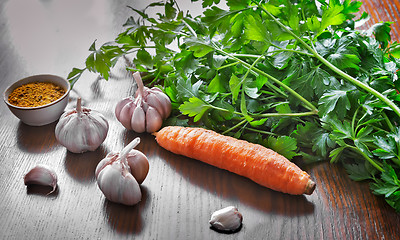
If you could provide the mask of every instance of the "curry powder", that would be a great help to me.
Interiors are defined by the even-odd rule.
[[[12,91],[8,98],[9,103],[16,106],[21,107],[35,107],[45,105],[54,101],[60,98],[64,95],[66,91],[61,87],[53,83],[47,82],[34,82],[32,83],[25,84],[17,88]]]

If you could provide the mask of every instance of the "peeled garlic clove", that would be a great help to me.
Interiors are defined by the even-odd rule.
[[[154,108],[149,106],[149,107],[146,112],[146,131],[150,133],[154,132],[160,129],[162,125],[162,118],[159,112]]]
[[[44,165],[37,165],[37,166],[31,169],[24,177],[24,181],[25,185],[38,184],[36,185],[51,186],[52,190],[47,194],[49,194],[53,193],[56,190],[57,186],[57,176],[55,172],[50,168]]]
[[[243,218],[241,213],[239,212],[237,208],[233,206],[229,206],[229,207],[224,208],[217,211],[213,213],[209,222],[212,226],[214,228],[220,231],[224,231],[231,232],[238,230],[241,227]]]
[[[116,161],[110,165],[107,165],[103,170],[99,172],[97,180],[98,186],[105,196],[110,201],[127,205],[134,205],[140,202],[142,196],[140,188],[138,183],[132,175],[126,170],[121,162]]]

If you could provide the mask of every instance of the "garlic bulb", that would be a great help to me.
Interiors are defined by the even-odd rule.
[[[162,125],[162,121],[170,115],[171,111],[171,102],[168,96],[163,93],[159,88],[155,87],[150,89],[144,86],[139,72],[133,74],[138,87],[134,98],[128,97],[120,101],[115,108],[115,112],[116,118],[120,121],[123,126],[129,130],[133,130],[138,133],[147,132],[151,133],[160,129]]]
[[[237,208],[233,206],[229,206],[229,207],[224,208],[217,211],[213,213],[209,222],[212,226],[214,228],[217,230],[221,231],[232,232],[237,230],[241,228],[243,218],[241,213],[239,212]]]
[[[141,138],[135,138],[132,142],[125,147],[120,153],[109,153],[104,159],[100,161],[96,168],[95,173],[96,179],[99,187],[107,199],[113,202],[121,203],[127,205],[135,205],[140,201],[142,196],[139,184],[143,182],[146,177],[149,170],[149,165],[147,157],[142,152],[132,149],[139,144]]]
[[[81,106],[81,98],[78,98],[76,109],[65,112],[60,118],[56,126],[55,133],[56,139],[71,152],[75,153],[79,153],[96,150],[103,142],[106,138],[109,126],[107,121],[101,113]]]
[[[39,164],[35,167],[31,169],[28,173],[24,175],[24,183],[25,185],[38,184],[36,185],[51,186],[52,190],[47,194],[49,194],[53,193],[56,189],[57,185],[57,176],[54,170],[53,170],[47,166]]]

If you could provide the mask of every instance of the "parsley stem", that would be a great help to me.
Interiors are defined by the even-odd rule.
[[[239,57],[255,58],[258,58],[263,55],[249,54],[232,54],[232,56]]]
[[[380,164],[375,161],[367,155],[367,154],[363,152],[358,148],[354,146],[348,145],[346,146],[348,147],[355,152],[360,154],[361,155],[377,169],[382,172],[384,172],[384,170],[380,165]]]
[[[247,130],[263,134],[267,135],[276,136],[280,136],[280,135],[267,131],[262,130],[254,128],[246,128]]]
[[[353,138],[356,138],[356,134],[357,130],[355,126],[355,123],[358,112],[360,108],[359,106],[355,111],[355,114],[354,112],[351,124],[351,133]]]
[[[382,112],[382,117],[383,115],[384,119],[390,130],[390,131],[394,131],[394,127],[393,125],[388,117],[385,112]]]
[[[219,70],[229,67],[234,66],[240,63],[238,62],[232,62],[234,63],[227,64],[222,66],[216,69]]]
[[[222,133],[224,135],[229,132],[230,132],[235,129],[244,124],[248,121],[246,120],[247,119],[243,120],[237,124],[226,130]]]
[[[373,88],[366,84],[365,84],[358,80],[352,77],[335,66],[320,55],[316,52],[315,51],[315,55],[317,59],[318,59],[334,71],[345,79],[357,86],[370,93],[379,99],[386,104],[400,117],[400,109],[390,100],[382,94]]]
[[[291,88],[285,84],[274,77],[257,68],[254,68],[252,70],[265,77],[266,77],[282,87],[293,95],[306,105],[307,108],[312,111],[316,114],[318,113],[318,109],[311,103]],[[218,47],[214,44],[214,48],[219,52],[229,57],[230,58],[240,62],[241,63],[247,68],[252,68],[250,64],[236,57],[231,54],[226,52]]]
[[[196,33],[190,25],[186,22],[184,18],[183,17],[182,21],[184,24],[189,30],[193,36],[197,38],[197,34]]]
[[[272,53],[287,52],[291,52],[301,54],[308,56],[313,56],[315,55],[305,52],[296,50],[288,49],[278,49],[280,50],[275,50],[267,53]]]
[[[242,113],[241,112],[233,111],[233,112],[227,109],[215,106],[210,104],[209,106],[213,109],[224,112],[230,112],[234,114],[242,116]]]
[[[252,117],[257,118],[276,117],[297,117],[310,116],[315,115],[315,112],[313,111],[308,111],[310,112],[296,113],[266,113],[262,114],[250,115]],[[233,112],[227,109],[215,106],[210,104],[210,108],[220,111],[226,112],[230,112],[237,115],[243,116],[244,114],[240,112],[234,111]],[[243,120],[246,121],[248,120]]]
[[[259,3],[252,1],[257,4],[259,8],[275,21],[279,26],[291,35],[320,61],[329,68],[343,78],[358,87],[370,93],[379,99],[386,104],[400,117],[400,109],[391,101],[386,97],[376,90],[368,85],[354,78],[337,67],[331,63],[323,57],[315,50],[311,47],[292,31],[286,26],[282,23],[266,9]]]
[[[277,50],[267,52],[267,54],[270,54],[284,52],[290,52],[304,55],[313,57],[315,55],[306,52],[290,49],[284,49],[280,48]],[[232,54],[233,56],[240,57],[257,58],[261,55],[251,54]]]
[[[267,81],[265,84],[274,91],[284,97],[287,98],[287,94],[284,92],[279,88],[272,84],[271,83],[270,81]],[[224,69],[223,68],[232,66],[243,63],[243,61],[236,61],[236,62],[222,66],[216,70]],[[258,73],[251,69],[250,72],[256,76],[260,75]],[[260,56],[258,55],[253,55],[258,57]]]
[[[282,117],[286,116],[291,117],[297,117],[310,116],[315,115],[315,112],[313,111],[308,111],[310,112],[296,113],[267,113],[255,115],[250,115],[253,117]]]

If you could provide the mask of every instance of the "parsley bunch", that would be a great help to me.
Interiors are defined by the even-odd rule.
[[[368,14],[364,13],[356,20],[361,2],[332,0],[328,3],[322,0],[226,0],[227,9],[219,7],[220,0],[202,0],[204,11],[201,16],[193,16],[180,10],[179,5],[173,0],[152,3],[142,11],[131,7],[133,12],[124,25],[124,31],[113,40],[96,49],[95,42],[90,48],[91,53],[86,60],[86,67],[82,69],[74,68],[68,76],[72,86],[85,70],[98,73],[107,80],[119,57],[132,58],[133,67],[127,67],[128,70],[145,72],[146,85],[159,85],[171,99],[175,111],[165,124],[176,125],[196,124],[219,132],[266,146],[289,158],[299,157],[309,162],[328,160],[343,163],[352,180],[370,180],[372,193],[384,196],[386,200],[396,211],[400,211],[400,115],[398,90],[400,85],[397,71],[400,66],[400,44],[390,42],[390,22],[379,23],[367,30],[357,30],[356,26],[361,25],[369,19]],[[160,12],[151,17],[150,12]]]

